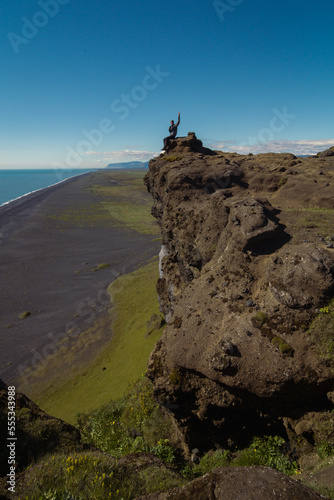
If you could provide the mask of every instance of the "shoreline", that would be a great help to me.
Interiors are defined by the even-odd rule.
[[[81,176],[82,175],[86,175],[97,171],[92,169],[92,170],[79,174],[75,174],[72,176],[54,183],[47,186],[42,187],[24,194],[17,197],[4,202],[0,205],[0,209],[5,206],[14,202],[18,201],[23,198],[27,197],[30,195],[37,193],[42,190],[47,189],[65,182],[68,180],[76,178]],[[37,168],[36,171],[38,171]]]
[[[112,180],[112,172],[88,172],[34,192],[0,208],[0,269],[2,280],[0,287],[0,337],[2,348],[0,355],[1,377],[8,383],[17,383],[26,368],[36,367],[50,353],[50,345],[71,337],[70,343],[75,343],[76,339],[111,307],[105,291],[118,276],[130,273],[158,254],[160,244],[155,240],[154,235],[141,234],[123,225],[118,224],[102,207],[103,197],[92,192],[90,187],[97,182],[108,185]],[[18,319],[25,311],[31,313],[23,319]]]
[[[42,188],[33,191],[3,203],[0,207],[0,242],[1,244],[2,235],[3,233],[1,231],[3,227],[6,228],[6,218],[9,217],[18,216],[21,212],[26,210],[30,208],[32,203],[37,203],[41,202],[44,198],[48,196],[55,190],[63,185],[74,181],[80,177],[87,176],[94,172],[92,171],[70,177],[62,180],[58,182]]]

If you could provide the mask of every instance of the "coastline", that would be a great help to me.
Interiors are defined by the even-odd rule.
[[[1,345],[0,362],[3,368],[0,376],[8,383],[16,383],[20,389],[20,380],[27,369],[38,369],[52,351],[50,346],[70,340],[67,346],[76,342],[82,332],[91,327],[104,316],[110,325],[109,311],[111,306],[107,288],[119,276],[132,272],[158,253],[159,245],[152,235],[142,234],[116,222],[102,206],[104,198],[92,192],[91,187],[96,182],[110,184],[113,172],[89,172],[68,179],[20,198],[0,208],[0,270],[2,278],[0,289]],[[97,337],[91,354],[95,355],[110,338],[110,327]],[[20,319],[23,312],[30,312],[26,318]]]
[[[72,182],[82,176],[87,176],[94,172],[92,171],[90,172],[82,173],[65,179],[45,187],[37,189],[13,199],[7,201],[0,205],[0,231],[4,228],[6,228],[6,218],[16,216],[22,211],[26,211],[30,209],[32,203],[37,203],[43,200],[44,197],[49,195],[56,189],[67,183]],[[0,241],[1,243],[2,232],[0,232]]]
[[[40,188],[38,188],[29,192],[6,201],[0,204],[0,209],[5,206],[12,203],[20,200],[21,199],[29,196],[45,189],[52,188],[50,187],[56,186],[63,183],[67,181],[67,180],[74,179],[81,176],[82,175],[86,175],[97,171],[92,169],[92,170],[78,174],[75,174],[70,177],[68,177],[59,181]],[[1,174],[1,169],[0,172]]]

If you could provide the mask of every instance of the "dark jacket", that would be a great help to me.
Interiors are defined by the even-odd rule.
[[[180,123],[180,117],[179,115],[177,123],[173,125],[172,124],[169,128],[169,131],[171,135],[171,136],[175,137],[177,133],[177,129]]]

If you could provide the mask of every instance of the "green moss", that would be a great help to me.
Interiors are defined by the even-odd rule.
[[[56,227],[61,231],[64,224],[67,226],[84,227],[104,227],[125,226],[141,233],[156,235],[160,233],[155,219],[151,214],[152,200],[143,182],[143,177],[147,171],[138,171],[134,172],[122,171],[108,171],[106,172],[97,172],[90,175],[90,183],[87,189],[90,193],[96,197],[96,201],[89,204],[85,204],[81,206],[77,203],[74,205],[69,204],[56,212],[49,211],[44,213],[44,218],[48,220],[56,221]]]
[[[118,201],[103,202],[103,206],[113,219],[128,226],[137,231],[144,234],[158,234],[159,230],[155,220],[147,206],[143,205],[137,205],[127,200],[128,201],[116,202]]]
[[[95,268],[92,269],[92,271],[96,272],[96,271],[110,267],[110,264],[106,263],[101,263],[103,264],[100,264]]]
[[[155,260],[149,264],[130,274],[121,277],[114,281],[108,289],[113,307],[113,316],[111,340],[96,359],[85,364],[78,372],[62,382],[60,386],[45,389],[45,392],[37,397],[37,403],[46,411],[51,414],[71,423],[75,423],[75,415],[80,411],[88,411],[109,401],[120,397],[126,392],[129,383],[137,379],[145,371],[149,357],[155,343],[161,335],[163,327],[147,336],[147,323],[153,314],[159,314],[159,304],[156,293],[156,284],[158,277],[158,268],[157,261]],[[107,317],[108,323],[111,318]]]
[[[26,311],[24,312],[19,315],[19,319],[21,319],[21,320],[26,318],[31,315],[31,312],[30,311]]]
[[[278,336],[274,336],[271,341],[273,344],[277,345],[280,351],[283,355],[287,357],[291,357],[294,355],[294,351],[292,347],[288,344],[282,338]]]
[[[328,305],[321,308],[319,314],[315,317],[310,326],[309,329],[310,336],[316,347],[319,356],[323,359],[333,360],[334,356],[334,298]]]
[[[181,385],[182,381],[182,376],[180,372],[177,368],[173,368],[170,374],[169,379],[172,385]]]
[[[173,155],[165,157],[165,160],[169,162],[181,161],[180,160],[184,157],[182,156]]]
[[[266,314],[263,312],[258,311],[252,318],[252,322],[254,326],[258,327],[258,328],[263,326],[266,322],[268,318]]]
[[[278,189],[279,188],[286,184],[288,180],[288,178],[286,177],[282,177],[279,181],[277,187],[278,185]]]

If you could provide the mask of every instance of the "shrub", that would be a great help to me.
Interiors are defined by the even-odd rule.
[[[139,381],[135,383],[126,395],[119,400],[113,401],[99,409],[86,414],[79,414],[78,419],[78,427],[85,443],[92,444],[115,457],[120,457],[133,452],[151,452],[163,460],[170,463],[174,461],[174,449],[168,440],[171,430],[171,426],[169,420],[162,412],[153,397],[153,387],[151,382],[143,376]]]
[[[243,466],[260,465],[271,467],[289,475],[296,473],[298,466],[297,462],[291,460],[285,453],[286,444],[283,438],[279,436],[265,436],[261,438],[255,437],[249,447],[241,453],[241,455],[234,461],[233,465]]]
[[[324,441],[318,446],[317,451],[318,456],[322,459],[328,458],[330,456],[334,455],[334,445]]]

